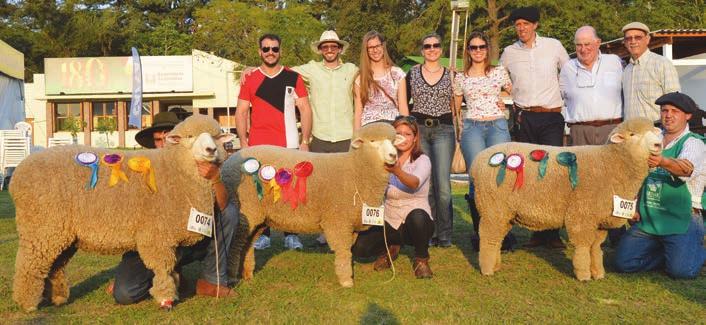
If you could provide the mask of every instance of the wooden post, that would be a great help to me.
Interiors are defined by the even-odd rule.
[[[82,114],[82,119],[86,122],[83,130],[84,136],[84,144],[91,147],[91,131],[93,127],[92,119],[92,115],[91,102],[84,101],[81,102]]]
[[[117,126],[119,138],[119,142],[118,147],[125,147],[125,141],[126,121],[127,117],[126,116],[126,101],[117,101]]]
[[[49,138],[53,137],[54,131],[56,126],[55,125],[55,114],[54,103],[47,101],[46,104],[46,139],[47,147],[49,142]]]

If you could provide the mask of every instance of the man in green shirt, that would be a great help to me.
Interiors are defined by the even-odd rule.
[[[672,278],[696,278],[706,258],[706,252],[703,247],[704,231],[704,224],[701,212],[705,180],[704,159],[706,155],[706,146],[701,137],[689,131],[688,122],[692,117],[701,118],[702,112],[690,97],[677,91],[660,96],[655,103],[660,106],[660,117],[663,129],[663,150],[661,154],[649,156],[648,164],[651,169],[640,191],[633,226],[621,240],[616,251],[615,266],[619,272],[641,272],[663,267]]]

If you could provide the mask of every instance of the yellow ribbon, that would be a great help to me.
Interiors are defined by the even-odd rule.
[[[273,193],[273,202],[277,202],[280,199],[281,195],[281,189],[279,185],[277,183],[273,177],[268,183]]]
[[[111,172],[108,183],[108,186],[111,187],[115,186],[121,179],[126,182],[128,182],[128,178],[121,168],[123,159],[123,156],[118,154],[112,154],[109,158],[113,159],[106,159],[106,155],[104,154],[101,160],[102,164],[106,166],[111,169]],[[114,162],[109,162],[106,160],[111,160]],[[116,161],[115,158],[119,158]]]
[[[128,164],[129,168],[136,172],[144,174],[143,175],[144,180],[148,187],[153,193],[157,192],[156,182],[155,178],[154,171],[151,167],[151,162],[148,158],[144,157],[134,157],[128,160]]]

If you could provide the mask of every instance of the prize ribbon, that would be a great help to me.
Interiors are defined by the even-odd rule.
[[[121,179],[126,182],[128,182],[128,179],[125,173],[121,169],[123,158],[122,154],[104,154],[102,157],[102,163],[112,170],[108,182],[109,187],[112,187],[118,183]]]
[[[128,160],[128,167],[132,170],[139,173],[143,173],[143,178],[148,187],[153,193],[157,193],[156,181],[154,171],[151,167],[151,162],[148,158],[144,157],[133,157]]]
[[[277,202],[281,196],[280,189],[276,182],[274,178],[276,173],[276,169],[270,165],[264,165],[260,168],[259,175],[260,179],[264,182],[269,185],[269,191],[273,191],[273,198],[274,196],[273,202]]]
[[[91,168],[91,175],[89,181],[86,186],[87,189],[94,189],[97,183],[98,175],[99,163],[98,157],[95,153],[91,152],[80,152],[75,157],[75,161],[79,164]]]
[[[294,166],[294,175],[297,177],[294,188],[294,192],[296,193],[296,200],[291,201],[294,210],[297,204],[295,203],[300,202],[306,204],[307,199],[306,194],[307,191],[306,182],[307,177],[311,175],[313,171],[313,166],[311,162],[307,161],[302,161]]]
[[[549,156],[548,152],[544,150],[534,150],[530,152],[530,159],[536,162],[539,162],[538,173],[538,179],[543,179],[543,178],[546,174],[546,170]]]
[[[504,181],[506,165],[505,154],[501,152],[497,152],[490,157],[488,164],[493,167],[500,167],[500,168],[496,177],[496,185],[499,187],[502,183]]]
[[[241,168],[243,172],[252,177],[254,183],[256,188],[258,199],[262,200],[263,196],[264,196],[262,183],[260,181],[257,175],[260,168],[260,162],[255,158],[248,158],[241,164]]]
[[[281,188],[282,198],[283,202],[292,202],[289,200],[297,200],[291,197],[295,195],[290,187],[292,180],[293,176],[292,172],[288,169],[284,168],[280,168],[276,173],[274,178],[277,184]]]
[[[572,191],[576,187],[578,183],[577,168],[577,159],[575,154],[571,152],[562,152],[557,155],[557,162],[560,164],[569,168],[569,175]]]
[[[508,156],[506,160],[506,164],[508,169],[517,172],[517,177],[515,183],[513,187],[513,191],[519,189],[523,186],[524,178],[524,159],[522,155],[518,153],[512,154]]]

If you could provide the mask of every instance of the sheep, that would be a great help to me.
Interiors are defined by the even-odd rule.
[[[481,152],[473,162],[471,171],[476,187],[476,202],[481,216],[480,227],[480,247],[479,262],[482,275],[491,275],[500,269],[501,264],[500,243],[514,223],[535,231],[566,227],[570,243],[575,246],[573,261],[574,272],[578,280],[602,279],[605,275],[601,245],[607,234],[606,229],[622,227],[627,219],[612,216],[614,194],[626,199],[635,199],[643,181],[648,173],[648,156],[661,153],[661,133],[647,118],[637,118],[620,123],[612,132],[608,144],[599,146],[554,147],[512,142],[496,145]],[[527,157],[534,149],[542,149],[550,153],[546,174],[542,180],[538,178],[537,163],[525,159],[524,174],[524,186],[513,191],[517,173],[508,171],[504,182],[499,187],[496,183],[497,167],[489,166],[489,159],[494,153],[501,152],[506,154],[519,153]],[[572,190],[567,167],[557,164],[556,157],[559,152],[570,152],[575,154],[578,168],[578,184]]]
[[[362,224],[361,213],[363,203],[372,206],[381,206],[390,174],[384,167],[385,164],[395,164],[397,153],[394,143],[401,140],[391,125],[381,122],[365,125],[354,135],[349,152],[324,154],[306,152],[267,145],[250,147],[240,151],[226,161],[221,170],[221,177],[228,191],[239,200],[241,218],[240,225],[247,228],[245,235],[235,239],[231,245],[229,276],[237,276],[239,258],[232,258],[247,249],[242,266],[242,278],[246,280],[252,279],[255,262],[252,242],[261,232],[264,224],[279,230],[300,233],[324,233],[331,248],[335,253],[335,270],[339,283],[344,287],[353,287],[351,247],[356,239],[356,232],[370,228]],[[260,200],[257,195],[255,183],[246,175],[241,176],[241,165],[246,159],[255,157],[263,165],[291,168],[299,162],[308,161],[313,164],[313,172],[307,181],[307,202],[299,204],[295,209],[284,201],[273,202],[273,194],[268,193]]]
[[[85,185],[91,174],[90,169],[79,165],[75,160],[76,155],[83,152],[92,152],[100,156],[117,151],[75,145],[51,148],[31,155],[18,166],[12,180],[11,193],[16,209],[16,224],[19,241],[13,287],[13,299],[26,311],[37,310],[44,290],[53,304],[58,305],[65,303],[69,296],[69,286],[64,274],[65,265],[78,249],[104,254],[119,254],[129,251],[137,251],[146,265],[155,275],[150,293],[163,306],[171,307],[171,302],[178,298],[176,288],[177,274],[174,270],[177,246],[191,245],[202,239],[202,235],[187,231],[187,221],[191,207],[213,216],[214,199],[209,181],[198,175],[196,160],[221,163],[226,158],[222,143],[232,139],[234,135],[222,133],[216,120],[202,115],[194,115],[177,125],[168,135],[166,148],[120,152],[124,155],[122,169],[130,176],[126,184],[123,180],[112,186],[107,185],[111,170],[104,167],[99,169],[97,184],[94,189]],[[127,171],[128,159],[139,156],[148,158],[156,178],[156,193],[148,187],[142,175]]]

